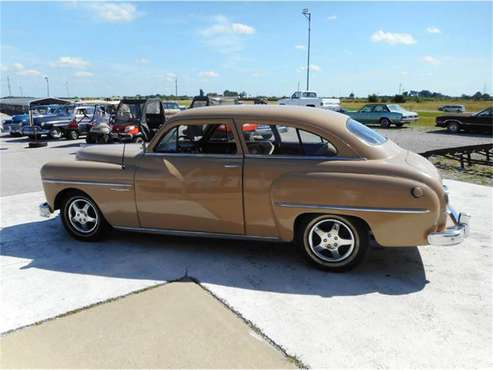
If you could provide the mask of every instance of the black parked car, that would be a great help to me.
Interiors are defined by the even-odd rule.
[[[447,128],[448,131],[452,133],[457,133],[462,130],[465,131],[471,131],[475,130],[480,131],[487,131],[491,132],[493,127],[493,107],[489,107],[479,112],[475,113],[452,114],[436,117],[436,127],[440,127]]]

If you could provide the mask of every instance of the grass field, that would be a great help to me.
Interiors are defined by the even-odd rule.
[[[454,104],[464,105],[467,112],[476,112],[484,109],[493,106],[493,100],[485,101],[478,101],[457,99],[455,100],[427,100],[419,102],[412,101],[400,104],[404,108],[419,113],[420,119],[412,125],[419,126],[434,126],[436,117],[446,113],[438,111],[438,108],[443,105]],[[341,106],[347,110],[357,110],[364,106],[368,102],[365,100],[341,100]],[[186,107],[189,107],[191,100],[179,100],[178,103]],[[277,104],[275,101],[271,104]]]

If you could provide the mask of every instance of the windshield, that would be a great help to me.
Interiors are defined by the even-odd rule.
[[[356,136],[361,139],[365,142],[370,145],[380,145],[386,142],[388,139],[377,132],[358,122],[352,119],[348,119],[347,126],[348,130]]]
[[[142,114],[143,103],[121,103],[118,108],[116,115],[115,123],[118,124],[132,122],[139,122],[141,118]]]
[[[170,102],[166,102],[164,103],[163,104],[165,109],[179,109],[179,107],[177,103]]]
[[[386,106],[388,107],[390,111],[395,112],[402,112],[407,111],[399,105],[397,104],[390,104]]]

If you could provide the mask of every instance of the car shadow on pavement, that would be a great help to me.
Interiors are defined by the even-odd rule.
[[[142,279],[162,281],[176,280],[188,276],[201,282],[231,287],[298,295],[339,296],[350,296],[377,293],[392,295],[408,294],[422,290],[428,282],[419,250],[415,247],[370,248],[366,262],[353,271],[338,274],[325,272],[305,263],[301,255],[291,243],[275,243],[150,235],[112,232],[102,241],[94,243],[79,242],[69,237],[57,217],[50,220],[20,224],[4,228],[0,231],[1,255],[31,260],[20,269],[40,269],[59,272],[128,279]]]

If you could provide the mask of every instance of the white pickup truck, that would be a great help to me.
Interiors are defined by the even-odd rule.
[[[312,107],[316,107],[324,109],[329,109],[337,111],[340,110],[340,99],[336,98],[319,98],[315,92],[307,91],[297,91],[292,94],[290,98],[282,99],[278,101],[279,105],[291,105]]]

